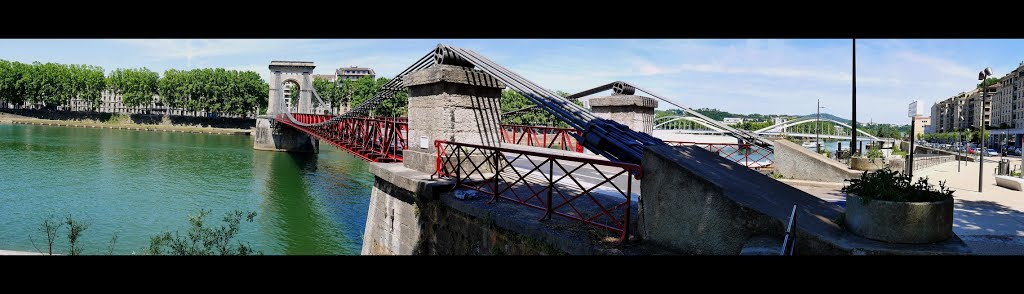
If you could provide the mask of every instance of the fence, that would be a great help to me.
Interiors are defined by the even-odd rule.
[[[948,162],[956,161],[956,155],[931,155],[915,154],[913,162],[913,170],[916,171],[920,169],[926,168],[940,164]]]
[[[583,153],[583,147],[571,134],[582,136],[582,132],[575,129],[537,126],[511,125],[501,125],[501,138],[503,143],[507,143],[564,150]]]
[[[405,118],[362,117],[342,118],[339,122],[320,126],[307,127],[292,123],[285,115],[281,114],[275,119],[279,122],[286,124],[315,136],[362,159],[375,162],[385,162],[400,161],[404,160],[402,150],[408,149],[408,122]],[[291,114],[298,121],[305,124],[313,124],[323,122],[335,117],[331,115],[307,114]]]
[[[773,151],[756,145],[748,144],[722,143],[704,143],[676,141],[664,141],[671,146],[698,146],[710,151],[744,166],[757,170],[764,168],[770,167],[773,162]]]
[[[627,240],[630,228],[630,219],[633,185],[630,175],[640,178],[642,173],[640,165],[585,158],[581,158],[502,148],[437,140],[435,144],[437,152],[435,176],[455,179],[457,188],[467,188],[491,196],[489,203],[504,200],[544,211],[542,219],[557,215],[615,232],[620,234],[620,242]],[[584,174],[589,174],[588,178],[604,179],[597,183],[590,183],[578,180]]]

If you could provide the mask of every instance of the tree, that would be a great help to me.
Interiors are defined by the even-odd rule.
[[[62,227],[64,223],[59,221],[55,220],[53,215],[51,215],[44,219],[40,225],[39,230],[45,234],[47,238],[47,251],[49,255],[53,255],[53,245],[56,240],[58,230]],[[40,249],[36,248],[37,252]]]
[[[102,91],[107,88],[106,80],[102,68],[97,66],[81,65],[70,65],[72,84],[71,86],[72,90],[71,97],[75,97],[87,101],[90,105],[97,106],[101,103]],[[68,103],[65,100],[63,104]]]
[[[205,219],[211,211],[202,209],[198,215],[189,215],[189,222],[191,226],[185,237],[177,231],[173,233],[165,232],[152,237],[150,245],[146,250],[146,254],[161,255],[165,254],[174,255],[240,255],[263,254],[258,251],[254,251],[249,244],[234,240],[238,233],[243,216],[243,212],[237,210],[230,213],[226,213],[222,220],[225,224],[217,227],[206,226]],[[244,216],[247,222],[253,222],[257,212],[251,212]]]
[[[343,81],[342,90],[345,94],[349,95],[349,100],[352,106],[357,106],[372,98],[377,92],[374,90],[376,82],[371,76],[363,76],[356,80],[347,80]]]
[[[988,78],[987,78],[982,82],[976,85],[978,89],[989,86],[1000,82],[1000,78],[990,77]]]
[[[65,219],[64,224],[68,226],[68,230],[67,237],[69,244],[69,255],[81,255],[82,248],[78,246],[78,242],[81,236],[81,233],[88,228],[88,224],[83,222],[74,220],[69,214]]]
[[[342,94],[341,88],[329,80],[317,77],[313,81],[313,86],[316,92],[325,102],[330,103],[335,110],[340,110],[342,104],[347,103],[346,96]]]
[[[249,71],[243,72],[207,68],[184,71],[171,69],[166,71],[158,83],[158,90],[162,103],[171,107],[182,108],[192,111],[204,110],[209,112],[228,113],[239,115],[246,115],[250,113],[257,113],[261,109],[266,109],[269,89],[269,85],[262,80],[257,73]]]
[[[188,73],[184,71],[171,69],[165,71],[163,76],[158,83],[158,89],[161,102],[165,105],[176,108],[182,108],[187,105],[191,99],[189,90],[192,86],[188,81]]]
[[[152,104],[153,96],[158,93],[159,75],[145,68],[138,69],[118,69],[113,71],[107,79],[107,83],[111,91],[121,94],[124,105],[128,107],[134,107]]]
[[[8,102],[17,105],[23,104],[25,101],[24,85],[22,80],[26,70],[26,65],[19,62],[12,62],[5,60],[0,60],[0,101]]]
[[[408,98],[408,94],[404,91],[400,91],[381,101],[377,108],[373,110],[373,115],[389,117],[403,117],[407,116]],[[374,82],[373,90],[374,96],[382,90],[384,85],[391,81],[390,79],[383,77],[379,77]]]
[[[567,128],[570,126],[559,120],[542,108],[536,107],[528,111],[521,112],[516,114],[502,117],[502,124],[530,125],[544,125],[556,127]],[[532,101],[514,91],[506,89],[502,91],[500,103],[501,111],[503,113],[521,109],[535,105]],[[561,91],[555,92],[563,97],[565,97],[572,94]],[[584,105],[579,101],[573,102],[580,106]]]

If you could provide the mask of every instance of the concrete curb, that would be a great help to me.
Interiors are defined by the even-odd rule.
[[[802,180],[790,179],[778,179],[782,182],[792,186],[794,185],[807,186],[827,188],[841,188],[846,186],[846,183],[825,182],[815,181]]]

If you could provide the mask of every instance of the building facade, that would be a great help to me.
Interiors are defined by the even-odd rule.
[[[1024,128],[1024,94],[1024,90],[1019,90],[1024,84],[1024,61],[1018,67],[1000,79],[999,87],[993,97],[991,106],[993,110],[991,126],[1012,129]]]
[[[987,127],[993,125],[994,113],[999,114],[1000,109],[997,108],[993,113],[993,99],[999,95],[998,90],[1003,86],[998,83],[993,85],[986,87],[987,99],[983,100],[983,92],[979,89],[974,89],[937,102],[932,105],[930,110],[932,127],[932,132],[948,132],[980,128],[982,122]]]
[[[357,80],[365,76],[369,76],[371,78],[375,78],[375,73],[373,69],[369,68],[364,68],[356,66],[352,66],[347,68],[340,68],[336,70],[336,80],[339,84],[345,80]]]
[[[725,124],[730,125],[734,125],[743,123],[743,119],[741,118],[724,118],[723,121]]]
[[[919,136],[924,133],[926,128],[930,129],[932,121],[929,116],[916,116],[913,118],[914,124],[914,129],[913,131],[915,136]]]
[[[125,105],[120,94],[114,93],[108,90],[101,91],[101,97],[100,101],[97,105],[93,105],[85,100],[77,98],[70,99],[68,103],[57,107],[58,110],[67,111],[92,112],[123,114],[157,114],[161,115],[165,114],[177,116],[210,117],[208,116],[229,117],[243,117],[239,115],[216,113],[210,113],[203,111],[192,111],[179,108],[168,107],[162,104],[158,95],[153,96],[151,103],[136,107],[129,107]],[[22,108],[31,109],[39,108],[33,105],[27,105]],[[251,113],[247,114],[246,117],[256,116],[255,108]]]

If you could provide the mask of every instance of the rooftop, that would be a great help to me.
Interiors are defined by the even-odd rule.
[[[336,74],[339,75],[343,75],[345,71],[352,71],[363,70],[368,71],[368,74],[373,75],[375,75],[374,69],[355,66],[351,66],[351,67],[344,68],[340,68],[336,70]]]
[[[314,62],[306,61],[272,61],[270,65],[273,66],[314,66]]]

